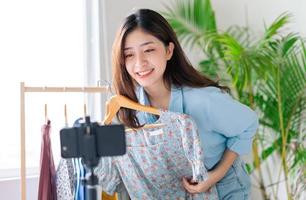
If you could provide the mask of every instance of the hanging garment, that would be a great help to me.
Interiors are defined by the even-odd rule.
[[[56,182],[57,200],[79,200],[83,199],[85,200],[85,187],[81,184],[81,180],[80,179],[85,177],[85,175],[79,175],[76,173],[81,173],[85,174],[85,172],[84,167],[79,163],[77,167],[75,163],[80,162],[80,158],[66,159],[61,158],[56,172]],[[115,200],[130,200],[124,196],[122,196],[124,197],[118,195],[118,198]],[[79,167],[80,165],[83,171],[79,172],[78,171]]]
[[[52,152],[51,146],[50,135],[50,121],[48,120],[47,124],[43,125],[41,131],[42,129],[42,141],[41,145],[40,166],[39,186],[38,191],[38,200],[56,200],[57,198],[56,194],[55,173],[55,169]]]
[[[85,177],[85,170],[81,161],[82,158],[73,158],[72,160],[71,158],[73,165],[74,169],[76,178],[75,179],[75,187],[74,192],[75,200],[85,200],[85,188],[83,184],[82,185],[82,181]]]
[[[74,194],[75,198],[73,199],[78,200],[85,200],[85,188],[81,181],[81,180],[85,178],[85,170],[81,161],[81,158],[76,158],[72,159],[72,160],[76,177],[75,190]],[[83,120],[83,118],[79,118],[73,122],[73,127],[80,127],[81,123]]]
[[[57,200],[74,200],[75,195],[76,181],[75,169],[73,165],[73,159],[60,159],[60,160],[56,173],[56,184],[57,196]]]
[[[95,172],[99,179],[99,183],[104,191],[111,195],[117,190],[117,186],[123,182],[128,192],[131,199],[189,199],[208,199],[206,200],[218,199],[216,188],[212,187],[208,192],[192,195],[186,192],[182,185],[182,177],[187,177],[196,182],[206,180],[208,175],[203,162],[203,153],[196,126],[193,120],[188,115],[162,111],[160,117],[155,123],[158,124],[165,124],[163,128],[139,129],[132,132],[126,133],[127,152],[124,156],[108,157],[104,157],[100,159],[100,163]]]

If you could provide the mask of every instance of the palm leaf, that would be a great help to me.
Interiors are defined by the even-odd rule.
[[[283,13],[276,19],[274,21],[266,30],[264,35],[263,40],[269,40],[279,33],[281,29],[282,28],[283,28],[286,23],[287,25],[290,20],[291,16],[291,15],[285,12],[286,13]]]
[[[169,5],[165,5],[166,11],[161,12],[167,20],[175,31],[181,41],[186,45],[191,47],[201,44],[200,40],[204,37],[207,33],[216,31],[216,23],[213,8],[212,10],[211,4],[209,0],[191,0],[189,1],[177,0]]]
[[[274,70],[271,70],[269,74],[268,79],[263,82],[258,89],[257,93],[256,104],[264,114],[264,125],[272,128],[279,137],[286,137],[285,139],[288,145],[294,141],[298,140],[302,133],[300,128],[303,124],[303,112],[305,112],[306,106],[305,94],[306,88],[306,67],[305,62],[306,56],[304,47],[302,44],[302,51],[293,45],[289,45],[292,47],[288,49],[288,43],[294,44],[293,40],[300,41],[302,42],[302,40],[286,36],[281,40],[274,41],[276,49],[279,50],[275,54],[277,62],[274,62],[275,66],[273,66]],[[279,114],[283,119],[283,127],[281,126]],[[287,45],[285,53],[282,48],[285,45]],[[280,134],[282,128],[286,135]],[[277,85],[278,79],[281,80],[279,86]],[[275,68],[280,69],[278,74]],[[282,110],[279,110],[279,105],[281,105]],[[270,153],[271,148],[266,151]],[[288,149],[288,154],[290,154],[290,149]],[[277,87],[281,87],[278,90]],[[295,166],[296,164],[291,165]]]

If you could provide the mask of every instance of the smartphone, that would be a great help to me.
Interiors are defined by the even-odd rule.
[[[95,122],[95,123],[86,124],[82,124],[78,127],[64,128],[60,130],[61,157],[66,158],[76,158],[81,157],[89,159],[100,157],[125,155],[126,151],[126,147],[125,132],[124,126],[120,124],[110,125],[104,125],[102,126]]]

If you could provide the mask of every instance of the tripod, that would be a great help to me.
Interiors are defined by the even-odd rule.
[[[86,171],[85,179],[81,181],[83,182],[82,183],[85,187],[85,199],[88,200],[96,200],[97,198],[97,192],[96,188],[98,183],[98,179],[96,175],[94,173],[94,167],[87,168],[89,167],[87,166],[85,167]]]

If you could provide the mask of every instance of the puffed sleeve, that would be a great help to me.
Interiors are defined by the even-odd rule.
[[[182,139],[182,144],[186,158],[188,159],[192,167],[193,177],[192,175],[192,180],[196,182],[201,181],[207,180],[208,176],[208,174],[203,162],[204,158],[204,156],[200,141],[199,132],[198,134],[198,129],[195,123],[189,116],[185,115],[180,115],[179,117],[181,125],[182,125],[180,134]]]
[[[95,173],[97,176],[99,181],[99,185],[101,186],[103,191],[110,195],[113,195],[116,190],[116,187],[121,183],[121,179],[118,170],[114,164],[113,159],[110,157],[102,157],[100,160],[98,165],[95,169]]]
[[[208,180],[208,173],[206,168],[205,168],[203,160],[204,160],[204,154],[203,150],[201,146],[200,138],[199,134],[198,129],[194,120],[190,117],[186,115],[180,115],[180,119],[182,126],[180,130],[181,130],[182,143],[184,150],[185,155],[191,164],[193,173],[192,180],[196,182]],[[218,196],[217,190],[215,186],[213,186],[206,192],[202,193],[194,194],[190,196],[185,196],[191,199],[207,199],[214,200],[219,199]]]
[[[219,90],[214,92],[210,93],[209,97],[208,112],[209,113],[208,117],[212,130],[217,132],[225,136],[227,139],[226,147],[240,155],[248,154],[250,152],[252,144],[252,139],[256,132],[258,125],[258,118],[255,112],[245,105],[233,99],[229,94],[222,92]]]

